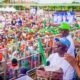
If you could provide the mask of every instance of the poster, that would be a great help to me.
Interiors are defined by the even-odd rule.
[[[70,24],[71,24],[75,23],[76,19],[76,16],[74,11],[69,11],[71,12],[62,11],[64,12],[55,12],[54,15],[53,20],[54,18],[54,23],[59,24],[63,23],[61,22],[66,22]]]

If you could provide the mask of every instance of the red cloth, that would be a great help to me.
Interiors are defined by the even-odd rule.
[[[3,57],[1,52],[0,55],[0,61],[2,61]]]

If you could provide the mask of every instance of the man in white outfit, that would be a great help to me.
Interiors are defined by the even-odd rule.
[[[73,68],[69,63],[70,62],[68,62],[64,59],[64,55],[67,51],[71,44],[69,40],[65,38],[64,39],[62,38],[58,39],[56,39],[58,42],[56,48],[56,53],[52,53],[47,59],[48,64],[49,63],[48,67],[52,67],[53,69],[53,70],[57,68],[58,69],[62,69],[63,73],[63,80],[73,80],[74,73],[74,69]]]

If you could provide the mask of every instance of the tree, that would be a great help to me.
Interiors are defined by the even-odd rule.
[[[9,3],[11,1],[9,0],[4,0],[3,3]]]

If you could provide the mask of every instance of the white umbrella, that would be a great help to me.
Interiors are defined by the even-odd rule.
[[[17,10],[15,8],[11,7],[6,7],[4,11],[11,12],[16,12]]]
[[[5,11],[5,8],[0,8],[0,11]]]
[[[4,11],[5,11],[9,12],[10,10],[9,6],[8,8],[7,6]]]
[[[37,15],[43,15],[44,13],[43,9],[39,9],[37,12]]]
[[[14,12],[18,11],[13,7],[11,7],[11,11]]]

